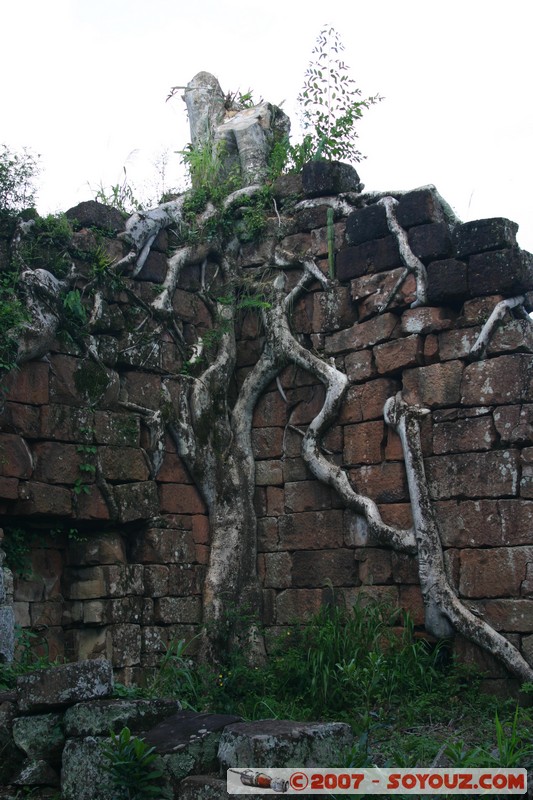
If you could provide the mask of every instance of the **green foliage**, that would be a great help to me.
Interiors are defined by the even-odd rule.
[[[10,371],[15,365],[19,336],[28,320],[28,314],[18,295],[18,271],[10,270],[0,274],[0,370]]]
[[[82,303],[81,296],[79,290],[75,289],[68,292],[63,299],[63,306],[69,317],[77,324],[84,325],[87,321],[87,316],[85,308]]]
[[[35,531],[16,526],[6,525],[4,528],[4,538],[2,541],[2,548],[6,555],[6,565],[15,574],[23,578],[27,578],[31,576],[32,572],[32,568],[30,556],[31,547],[36,537]]]
[[[492,750],[479,746],[469,747],[461,740],[448,745],[445,752],[453,767],[464,767],[511,768],[516,767],[529,768],[533,767],[533,747],[527,729],[522,736],[518,731],[519,709],[517,705],[510,724],[503,725],[496,710],[494,721],[496,740],[496,747]]]
[[[302,146],[308,156],[311,152],[314,159],[340,160],[350,162],[359,162],[362,156],[356,145],[357,136],[356,123],[363,116],[363,111],[381,100],[378,95],[361,100],[361,91],[349,74],[349,69],[342,59],[343,46],[338,33],[333,27],[326,27],[321,30],[312,53],[313,57],[306,71],[303,89],[297,98],[301,108],[302,121],[306,137]],[[298,153],[299,160],[303,153]]]
[[[154,747],[150,747],[142,738],[132,735],[128,727],[124,727],[118,734],[110,732],[111,740],[109,744],[102,745],[103,754],[106,760],[104,768],[110,777],[114,800],[148,800],[152,798],[171,798],[170,791],[161,783],[164,774],[157,763],[159,759]]]
[[[35,206],[35,187],[34,183],[39,173],[38,156],[34,155],[25,148],[20,152],[11,151],[4,143],[0,148],[0,214],[16,215],[20,210]]]
[[[13,662],[7,663],[0,662],[0,691],[12,689],[16,686],[16,681],[19,676],[35,670],[47,668],[58,664],[59,662],[50,660],[46,641],[33,631],[16,626],[15,631],[15,657]]]
[[[18,266],[24,266],[32,269],[43,268],[60,278],[66,274],[71,264],[71,258],[69,250],[73,232],[67,217],[63,214],[51,214],[44,217],[37,217],[22,238],[16,253],[16,257],[19,262]]]
[[[104,186],[101,182],[94,195],[96,201],[119,210],[128,216],[134,212],[143,210],[143,205],[136,195],[135,190],[128,178],[126,167],[123,165],[123,177],[122,181],[108,187]]]

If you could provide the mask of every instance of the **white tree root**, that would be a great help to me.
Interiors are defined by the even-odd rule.
[[[469,355],[472,360],[474,360],[482,357],[490,341],[491,337],[498,322],[503,319],[507,311],[513,308],[519,307],[523,307],[525,303],[525,297],[523,295],[512,298],[505,299],[497,303],[483,327],[475,342],[471,348]]]
[[[427,304],[427,273],[424,264],[415,256],[410,247],[407,233],[398,223],[395,212],[395,207],[399,204],[395,198],[388,196],[380,199],[377,203],[385,208],[389,230],[396,238],[401,258],[406,268],[404,278],[410,273],[414,274],[416,282],[416,299],[412,306],[413,307]],[[398,284],[393,291],[391,300],[399,287]]]
[[[420,585],[426,609],[426,630],[438,637],[449,637],[454,629],[496,657],[513,673],[524,681],[533,681],[533,669],[514,646],[503,636],[481,619],[468,610],[454,592],[446,577],[442,548],[438,528],[429,494],[421,447],[419,420],[428,410],[408,406],[398,395],[386,402],[384,413],[386,422],[396,430],[401,439],[411,500],[419,564]]]

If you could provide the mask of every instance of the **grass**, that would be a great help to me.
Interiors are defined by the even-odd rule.
[[[533,718],[532,710],[480,692],[482,676],[470,667],[456,663],[443,645],[434,645],[417,637],[409,615],[380,603],[365,604],[360,602],[349,612],[330,605],[324,608],[303,625],[289,627],[272,645],[267,663],[259,668],[248,665],[244,658],[245,647],[227,648],[225,663],[214,672],[193,660],[184,641],[171,643],[151,681],[143,688],[118,687],[118,693],[145,697],[176,696],[188,708],[238,714],[247,719],[275,718],[299,720],[332,720],[349,722],[356,736],[357,746],[348,754],[339,754],[339,766],[431,766],[438,756],[440,766],[508,766],[533,767],[533,751],[530,734]]]

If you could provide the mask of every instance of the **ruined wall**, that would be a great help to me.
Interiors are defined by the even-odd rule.
[[[433,191],[423,189],[400,196],[396,214],[413,250],[428,269],[428,306],[412,308],[416,285],[412,274],[399,286],[403,269],[396,239],[390,234],[383,206],[349,207],[334,217],[337,287],[326,293],[317,281],[293,310],[293,327],[304,343],[345,370],[351,385],[338,420],[323,442],[332,460],[346,468],[355,489],[375,500],[385,521],[405,528],[412,522],[400,439],[383,423],[383,403],[401,389],[406,401],[431,409],[422,426],[425,463],[451,581],[468,606],[513,642],[533,665],[533,334],[529,321],[508,311],[490,339],[484,359],[472,358],[471,349],[496,303],[531,287],[532,257],[517,248],[515,223],[500,219],[452,225]],[[204,504],[167,435],[161,461],[154,459],[153,424],[147,410],[160,408],[162,391],[176,391],[184,366],[170,340],[148,346],[135,298],[148,303],[159,292],[167,270],[168,235],[163,233],[140,273],[108,289],[92,331],[105,374],[67,337],[59,337],[45,357],[28,363],[5,377],[0,439],[0,502],[6,530],[19,529],[32,538],[32,573],[15,579],[14,608],[18,623],[42,632],[52,654],[73,659],[109,656],[121,680],[138,679],[140,668],[156,664],[170,638],[192,634],[200,622],[202,582],[209,556],[209,524]],[[275,630],[319,608],[333,587],[337,598],[351,604],[361,593],[385,597],[409,610],[420,627],[424,620],[416,561],[373,542],[362,519],[344,508],[334,491],[313,479],[300,455],[302,432],[321,409],[325,391],[308,374],[289,366],[258,402],[254,415],[253,443],[256,462],[256,509],[259,523],[258,566],[264,596],[264,622]],[[287,209],[280,220],[273,214],[261,242],[241,245],[240,260],[249,269],[270,263],[273,245],[313,258],[327,272],[327,201],[308,209],[294,204],[303,197],[301,182],[292,177],[279,183],[276,200]],[[172,304],[184,322],[185,338],[212,325],[199,293],[201,264],[183,270]],[[257,313],[242,311],[236,384],[240,383],[262,351],[261,325]],[[78,219],[77,248],[91,247],[96,203],[70,214]],[[498,680],[506,673],[489,657],[456,636],[456,650],[466,658],[475,658]],[[107,228],[106,250],[119,258],[125,250]],[[288,282],[297,280],[297,270],[288,269]]]

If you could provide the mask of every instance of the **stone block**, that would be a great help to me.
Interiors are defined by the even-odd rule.
[[[377,371],[374,365],[372,351],[368,350],[363,350],[347,354],[344,358],[344,371],[351,383],[357,383],[366,381],[376,376]]]
[[[144,567],[144,583],[145,591],[149,597],[153,598],[168,595],[169,581],[169,568],[161,564],[152,564]]]
[[[457,360],[406,370],[403,375],[404,389],[403,396],[406,403],[413,405],[418,405],[431,408],[458,405],[461,393],[461,383],[463,376],[463,363]]]
[[[471,605],[483,616],[487,623],[499,631],[512,632],[530,633],[531,629],[531,619],[533,619],[533,600],[529,599],[516,599],[495,599],[479,600],[473,601]]]
[[[2,379],[6,391],[5,400],[39,406],[49,403],[49,377],[50,365],[42,361],[37,362],[33,361],[22,365],[9,373]]]
[[[119,533],[109,532],[110,533],[92,534],[84,541],[75,541],[69,542],[68,553],[68,563],[72,566],[95,566],[107,564],[122,564],[126,563],[126,557],[125,542],[123,538]]]
[[[269,552],[276,551],[280,549],[278,538],[278,522],[277,518],[269,517],[258,518],[257,524],[258,552]]]
[[[158,410],[161,394],[161,379],[158,375],[154,375],[144,372],[126,371],[121,374],[121,400],[128,401],[137,405],[154,410]]]
[[[385,307],[390,310],[410,306],[416,299],[416,280],[412,274],[405,275],[405,268],[400,268],[363,276],[351,281],[351,297],[357,304],[359,320],[364,320],[382,312]]]
[[[434,222],[442,222],[444,215],[442,208],[438,202],[435,193],[428,189],[418,189],[407,193],[400,197],[396,209],[396,217],[402,228],[409,228],[415,225],[421,225]]]
[[[0,409],[0,429],[7,431],[15,432],[29,439],[34,439],[39,438],[41,426],[41,415],[45,408],[14,402],[4,402]]]
[[[0,477],[0,498],[7,500],[17,500],[19,496],[19,480],[16,478],[12,478]]]
[[[465,405],[500,405],[515,403],[528,402],[533,394],[533,362],[530,356],[525,354],[511,354],[513,355],[499,356],[469,365],[465,368],[461,386],[461,403]]]
[[[53,707],[67,706],[83,701],[97,699],[108,696],[113,692],[113,679],[111,665],[108,661],[102,659],[85,661],[57,666],[39,670],[17,677],[17,701],[19,710],[23,712],[44,710]]]
[[[395,395],[400,388],[400,384],[396,381],[389,378],[378,378],[349,388],[339,415],[339,421],[343,424],[360,422],[379,418],[383,416],[383,410],[386,400]]]
[[[286,404],[278,391],[275,392],[267,392],[262,395],[255,407],[253,417],[253,428],[272,427],[282,427],[286,426],[288,413]]]
[[[254,458],[259,459],[263,459],[280,458],[283,453],[283,439],[284,429],[280,427],[265,427],[252,430],[252,445]]]
[[[45,483],[73,485],[77,480],[82,478],[84,483],[88,484],[94,482],[94,475],[89,472],[81,471],[80,467],[83,463],[87,462],[93,465],[94,457],[93,453],[85,455],[81,453],[76,445],[57,442],[43,442],[36,444],[34,449],[35,465],[34,477],[38,481]]]
[[[150,481],[145,481],[116,485],[113,490],[115,501],[117,505],[119,516],[119,522],[124,523],[144,519],[156,516],[159,511],[159,501],[156,482]],[[178,509],[169,509],[171,514]]]
[[[404,334],[426,334],[451,328],[454,325],[455,315],[450,309],[438,307],[431,307],[430,306],[413,308],[403,312],[401,319],[401,329]]]
[[[352,296],[348,287],[338,286],[324,292],[320,291],[312,293],[313,306],[311,328],[313,332],[326,333],[339,330],[354,324],[357,318],[357,310],[355,305],[352,301]]]
[[[285,483],[285,511],[292,513],[323,510],[331,508],[332,502],[332,498],[331,489],[318,481],[307,481],[303,481],[289,482]]]
[[[156,624],[198,623],[201,621],[201,616],[202,610],[200,597],[195,596],[191,597],[161,597],[156,599],[154,611]]]
[[[106,653],[107,657],[111,662],[114,668],[126,667],[135,665],[140,663],[141,655],[141,626],[134,624],[117,624],[106,627]]]
[[[533,255],[516,247],[483,253],[470,256],[468,270],[468,282],[471,296],[490,295],[498,292],[508,296],[513,296],[530,291],[533,287]]]
[[[88,443],[92,442],[93,420],[93,414],[90,409],[58,404],[52,404],[43,407],[41,411],[41,417],[40,432],[42,437],[48,439],[67,442]]]
[[[356,492],[369,497],[377,503],[395,503],[409,501],[409,496],[404,465],[398,461],[358,467],[349,470],[349,475]]]
[[[356,171],[350,164],[334,161],[316,160],[305,163],[302,172],[302,181],[303,191],[306,197],[315,197],[331,195],[336,195],[343,192],[354,192],[361,191],[360,179]]]
[[[132,447],[137,447],[140,442],[140,419],[139,415],[131,413],[119,413],[108,411],[96,411],[94,418],[95,430],[94,434],[96,442],[100,444],[117,446]]]
[[[223,770],[236,767],[275,768],[317,766],[324,767],[334,762],[339,752],[346,750],[353,745],[353,734],[348,724],[335,722],[323,723],[307,723],[278,720],[261,720],[259,721],[233,724],[226,727],[222,735],[218,752],[218,757]]]
[[[386,313],[361,323],[357,323],[349,329],[326,336],[325,343],[325,350],[328,355],[344,352],[350,352],[370,347],[390,338],[398,324],[398,318],[393,313]]]
[[[433,425],[433,451],[435,455],[447,453],[491,450],[497,442],[497,436],[492,417],[483,416],[470,418],[447,423]]]
[[[455,497],[486,498],[505,496],[510,497],[518,493],[519,457],[515,450],[457,454],[450,456],[436,456],[426,459],[425,466],[432,499],[437,500]],[[490,481],[486,479],[490,475]]]
[[[423,626],[425,623],[425,608],[421,591],[419,586],[414,585],[408,586],[399,586],[399,606],[406,612],[408,612],[415,626]]]
[[[204,515],[195,515],[192,519],[192,529],[193,539],[196,544],[208,544],[210,528],[209,523],[209,518]]]
[[[452,247],[450,231],[447,224],[442,222],[438,222],[412,227],[409,231],[409,244],[414,255],[426,264],[432,261],[444,259],[451,255]]]
[[[64,728],[66,737],[107,736],[110,730],[117,732],[126,726],[135,734],[153,727],[181,709],[180,703],[176,700],[166,699],[110,699],[79,703],[67,709],[64,716]]]
[[[157,284],[162,284],[165,280],[167,269],[167,259],[166,255],[160,252],[151,251],[142,268],[135,276],[137,281],[148,281]]]
[[[127,480],[140,482],[149,480],[150,474],[150,466],[146,454],[140,448],[108,446],[104,446],[99,448],[99,461],[103,478],[111,482],[119,482]]]
[[[30,450],[24,439],[20,436],[8,433],[0,433],[0,474],[6,477],[19,478],[23,479],[31,477],[33,470],[33,462]]]
[[[463,301],[469,297],[468,274],[466,262],[451,258],[432,261],[427,267],[427,295],[428,303],[432,306],[454,304]]]
[[[23,516],[34,516],[39,515],[68,517],[72,516],[72,499],[71,492],[65,488],[40,482],[30,481],[19,483],[19,500],[14,505],[14,513]]]
[[[65,652],[70,658],[77,659],[100,659],[106,656],[106,636],[104,628],[85,628],[81,630],[67,630],[65,636]]]
[[[342,510],[331,510],[302,512],[295,514],[289,514],[279,519],[279,546],[275,549],[289,550],[333,548],[342,546],[343,532]]]
[[[311,231],[311,238],[312,244],[311,253],[317,258],[328,256],[328,231],[327,227],[322,227]],[[338,222],[333,225],[333,248],[334,252],[338,251],[344,243],[345,226],[345,222]],[[320,260],[317,265],[323,271],[328,268]]]
[[[266,553],[262,556],[263,560],[264,576],[264,586],[270,588],[283,589],[290,588],[291,584],[291,572],[292,564],[290,555],[286,552],[278,553]]]
[[[518,320],[511,320],[496,329],[490,339],[487,349],[487,354],[490,356],[502,353],[521,352],[525,352],[529,353],[533,352],[533,329],[529,319],[522,319]]]
[[[462,358],[467,358],[470,354],[471,350],[477,339],[481,329],[478,326],[470,328],[446,331],[438,335],[438,349],[441,362]]]
[[[255,478],[256,485],[261,486],[274,486],[283,484],[283,471],[282,462],[277,460],[256,461]]]
[[[460,580],[459,589],[461,596],[471,598],[514,597],[524,596],[524,585],[527,572],[527,565],[533,563],[533,546],[483,549],[466,549],[461,552]]]
[[[370,585],[391,583],[393,575],[392,568],[392,553],[388,550],[373,548],[362,548],[356,550],[354,554],[359,579],[363,584]]]
[[[65,739],[62,727],[62,715],[55,713],[33,715],[29,717],[19,717],[12,720],[12,732],[15,743],[25,754],[28,759],[35,760],[42,759],[53,762],[59,762]]]
[[[378,373],[381,375],[385,374],[398,372],[411,367],[419,365],[423,363],[423,338],[419,335],[415,334],[378,345],[373,349],[373,353]]]
[[[494,409],[493,415],[495,427],[503,444],[512,444],[529,445],[533,444],[533,405],[528,404],[521,406],[517,405],[509,406],[501,406]]]
[[[419,584],[418,558],[407,554],[392,551],[390,554],[391,560],[392,574],[394,582],[398,584]]]
[[[203,566],[196,564],[192,565],[176,564],[169,565],[169,585],[168,594],[177,596],[186,597],[192,595],[199,595],[202,591],[204,576],[204,570]],[[195,551],[195,560],[199,560],[198,559]],[[196,547],[205,547],[202,545],[196,545]]]
[[[110,776],[106,769],[106,760],[103,752],[102,745],[110,740],[103,737],[97,738],[90,736],[79,739],[69,739],[66,743],[63,753],[61,777],[61,795],[64,800],[111,800],[114,794]]]
[[[342,282],[365,275],[401,267],[402,261],[399,252],[396,236],[389,236],[361,244],[341,249],[336,255],[336,278]]]
[[[346,425],[344,429],[344,441],[343,462],[346,465],[363,464],[371,464],[381,462],[383,455],[383,445],[385,436],[384,423],[380,421],[374,421],[351,425]]]
[[[297,588],[318,588],[329,582],[334,586],[353,586],[358,584],[357,571],[357,566],[354,560],[354,554],[352,549],[344,549],[340,548],[333,550],[297,550],[292,555],[292,587]]]
[[[107,233],[111,232],[116,233],[124,230],[125,226],[125,219],[123,214],[117,209],[98,202],[93,200],[88,201],[84,201],[67,210],[66,217],[71,221],[76,221],[77,225],[82,228],[89,228],[96,227]]]
[[[450,500],[436,502],[434,506],[441,539],[443,546],[460,548],[473,547],[498,547],[505,544],[522,543],[519,539],[517,542],[507,541],[502,529],[502,522],[497,500]],[[519,501],[509,501],[514,503]]]
[[[455,227],[453,234],[454,249],[459,258],[491,250],[501,250],[516,246],[516,236],[518,229],[518,224],[505,218],[489,218],[464,223]]]
[[[101,490],[95,484],[91,484],[88,488],[88,492],[83,491],[75,496],[75,508],[76,518],[80,520],[111,520],[111,514],[105,498]]]
[[[281,516],[285,511],[285,492],[283,488],[271,486],[267,486],[266,490],[267,516]]]
[[[497,304],[504,299],[503,295],[499,294],[485,297],[476,297],[473,299],[465,302],[457,321],[458,326],[467,327],[473,325],[480,325],[484,324]]]
[[[349,214],[346,220],[346,240],[349,245],[356,245],[389,235],[386,212],[384,207],[376,204],[356,210]]]

